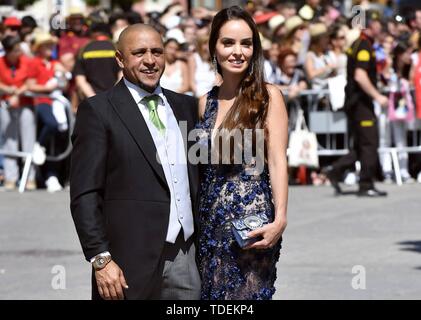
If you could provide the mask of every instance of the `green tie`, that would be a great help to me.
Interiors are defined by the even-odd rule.
[[[163,136],[165,132],[165,127],[160,118],[159,117],[157,109],[158,102],[159,96],[157,95],[151,95],[144,98],[144,99],[149,110],[149,118],[150,120],[159,131]]]

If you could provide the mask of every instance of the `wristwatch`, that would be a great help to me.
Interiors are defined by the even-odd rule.
[[[103,253],[99,254],[92,259],[91,261],[93,268],[97,271],[102,269],[112,260],[111,255],[109,252],[105,252],[107,253]]]

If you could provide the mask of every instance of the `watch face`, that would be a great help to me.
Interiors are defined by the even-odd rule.
[[[111,262],[111,256],[107,255],[109,256],[99,256],[94,260],[93,265],[96,270],[97,270],[101,269],[105,267],[110,260]]]

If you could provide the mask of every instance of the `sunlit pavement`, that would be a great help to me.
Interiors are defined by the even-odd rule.
[[[334,197],[331,188],[292,188],[290,192],[289,215],[289,224],[285,233],[284,249],[278,266],[277,291],[274,299],[421,299],[421,184],[399,186],[379,185],[378,187],[389,192],[389,197],[375,199],[359,198],[353,195]]]
[[[278,266],[275,299],[421,299],[421,184],[399,186],[391,185],[378,185],[389,192],[389,197],[380,199],[357,198],[354,194],[335,198],[330,187],[291,187],[289,201],[289,224],[284,236],[283,248]],[[90,299],[90,266],[83,258],[69,210],[69,192],[50,194],[44,191],[21,193],[0,192],[0,299]]]

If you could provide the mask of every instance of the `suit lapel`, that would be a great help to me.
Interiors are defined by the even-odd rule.
[[[113,89],[109,95],[109,99],[116,112],[128,130],[143,154],[155,172],[165,185],[167,184],[162,166],[158,162],[156,158],[157,151],[153,140],[146,123],[139,109],[131,95],[123,80],[121,80]]]

